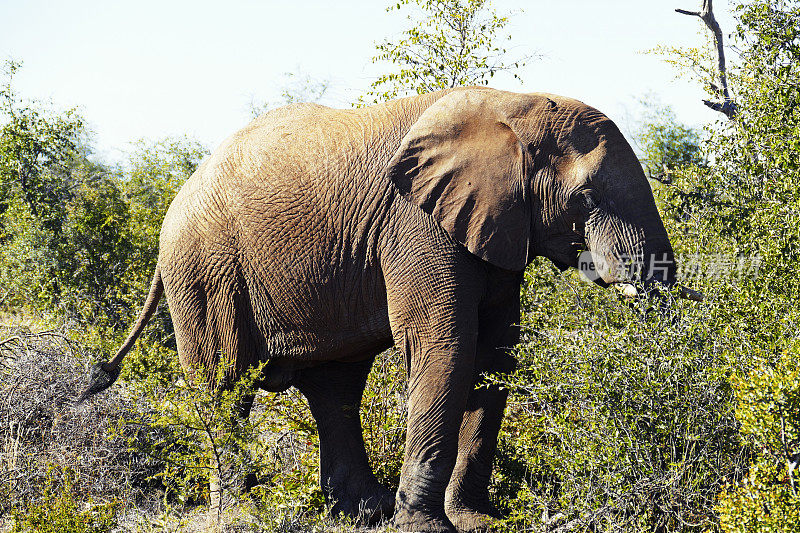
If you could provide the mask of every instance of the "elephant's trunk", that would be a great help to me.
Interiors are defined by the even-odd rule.
[[[701,301],[705,298],[702,293],[676,283],[677,264],[671,246],[665,250],[654,254],[645,254],[641,266],[641,275],[640,279],[646,289],[658,284],[677,289],[679,297],[695,301]],[[623,296],[632,298],[639,296],[639,290],[635,284],[627,282],[618,282],[614,284]]]
[[[677,265],[673,250],[653,204],[655,215],[632,221],[623,219],[615,214],[608,214],[603,225],[606,231],[598,232],[588,236],[589,251],[583,253],[579,261],[579,267],[590,279],[603,286],[614,285],[625,297],[635,297],[639,295],[638,283],[644,285],[645,290],[660,285],[677,288],[680,297],[698,301],[703,300],[703,295],[696,291],[678,285],[676,281]]]
[[[701,292],[694,290],[676,283],[675,286],[678,291],[678,296],[683,299],[687,299],[693,301],[702,301],[706,298]],[[620,294],[628,298],[635,298],[639,296],[639,291],[636,286],[630,283],[619,283],[615,285]]]

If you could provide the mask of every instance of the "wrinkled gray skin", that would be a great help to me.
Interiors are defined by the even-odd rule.
[[[545,256],[561,267],[576,266],[579,252],[586,248],[603,258],[598,284],[625,282],[626,269],[615,268],[628,257],[667,257],[671,267],[657,277],[673,283],[672,250],[640,163],[615,125],[600,112],[575,100],[544,94],[517,94],[482,88],[465,88],[412,97],[361,109],[339,110],[311,104],[293,105],[266,113],[226,141],[188,180],[170,206],[162,227],[159,258],[151,294],[129,340],[100,371],[112,376],[164,292],[172,315],[181,363],[186,369],[198,364],[214,375],[218,364],[231,364],[230,381],[251,365],[267,361],[261,387],[276,392],[295,385],[307,398],[319,429],[322,485],[337,510],[356,515],[362,507],[372,519],[391,515],[400,531],[480,530],[493,509],[486,492],[507,392],[496,388],[473,388],[481,372],[513,370],[516,362],[506,351],[518,342],[519,292],[523,269],[536,256]],[[409,411],[404,463],[396,496],[379,484],[368,466],[358,411],[366,378],[375,355],[394,344],[408,364]],[[653,279],[646,260],[640,264],[646,282]]]

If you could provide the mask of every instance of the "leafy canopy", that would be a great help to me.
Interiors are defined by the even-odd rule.
[[[498,16],[486,0],[402,0],[386,9],[390,11],[408,8],[413,9],[414,15],[407,15],[412,26],[403,32],[399,40],[387,40],[377,45],[378,54],[373,58],[373,62],[385,61],[393,65],[397,70],[381,75],[372,85],[368,95],[375,103],[414,93],[420,94],[453,87],[471,85],[486,85],[497,72],[510,72],[514,78],[520,79],[516,69],[525,64],[523,60],[507,60],[507,49],[497,44],[498,39],[510,40],[510,35],[502,33],[509,20],[507,16]]]
[[[51,231],[59,224],[59,219],[64,216],[63,204],[75,183],[69,172],[70,163],[79,158],[85,133],[83,120],[74,108],[61,114],[52,113],[35,102],[24,102],[16,93],[13,85],[14,77],[22,66],[20,62],[9,60],[3,66],[5,82],[0,88],[0,216],[6,211],[16,198],[21,199],[35,216]]]

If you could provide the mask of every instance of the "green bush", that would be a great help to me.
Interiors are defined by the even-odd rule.
[[[774,366],[764,363],[747,374],[733,377],[732,382],[736,395],[736,415],[741,424],[741,432],[755,455],[748,474],[740,480],[727,486],[722,492],[717,510],[720,515],[720,526],[725,531],[754,533],[780,531],[800,531],[800,477],[796,470],[800,457],[800,358],[800,346],[795,343]]]
[[[76,473],[68,468],[63,470],[54,467],[50,471],[42,489],[41,499],[22,508],[16,508],[12,511],[13,523],[12,533],[103,533],[111,531],[118,526],[116,515],[119,504],[115,501],[104,503],[95,503],[90,500],[83,505],[73,491],[76,480]]]
[[[720,302],[692,303],[670,300],[665,308],[646,299],[632,304],[603,289],[591,286],[574,275],[554,276],[553,267],[543,262],[527,273],[524,291],[523,341],[516,350],[520,366],[511,378],[494,377],[512,392],[501,438],[501,451],[494,488],[497,500],[508,503],[510,529],[529,527],[615,528],[625,530],[707,528],[717,521],[713,509],[722,481],[741,475],[744,469],[728,376],[735,364],[725,340],[709,325]]]
[[[185,137],[152,142],[141,140],[135,144],[136,148],[130,156],[124,171],[120,171],[120,180],[129,214],[128,227],[132,248],[124,264],[125,270],[120,277],[126,288],[119,297],[124,300],[129,311],[121,328],[126,329],[138,313],[149,291],[158,255],[159,238],[161,223],[172,200],[184,182],[191,175],[209,151],[199,143]],[[162,305],[151,320],[151,331],[161,332],[161,340],[172,334],[172,326],[166,307]],[[169,346],[174,347],[174,341],[168,341]]]
[[[158,438],[154,439],[141,438],[138,434],[130,437],[130,445],[135,449],[158,460],[164,467],[154,476],[161,480],[168,493],[167,497],[183,503],[195,501],[205,502],[209,500],[208,480],[214,475],[220,482],[220,492],[223,497],[240,486],[244,473],[261,470],[258,460],[264,455],[256,447],[259,443],[257,435],[261,420],[257,416],[244,421],[237,414],[246,398],[253,393],[253,384],[261,368],[253,368],[244,378],[229,388],[224,386],[226,370],[222,364],[216,376],[207,376],[200,370],[188,375],[182,372],[173,351],[153,344],[144,350],[146,359],[134,357],[126,376],[138,375],[138,380],[131,383],[132,387],[153,409],[144,412],[145,418],[124,420],[121,427],[132,425],[154,431]],[[140,368],[140,364],[145,361],[146,368]]]
[[[17,94],[13,84],[15,75],[23,64],[9,59],[3,63],[5,81],[0,88],[0,215],[2,215],[12,200],[19,197],[48,232],[57,233],[64,215],[64,203],[70,196],[70,190],[74,182],[71,170],[76,164],[85,159],[85,144],[86,132],[83,118],[73,109],[57,113],[36,102],[27,102]]]
[[[643,112],[640,117],[640,124],[636,133],[635,141],[641,152],[641,161],[647,177],[657,177],[664,182],[671,182],[673,170],[705,165],[702,150],[701,140],[699,132],[680,123],[672,110],[667,106],[654,103],[654,96],[650,95],[645,99],[641,100]]]
[[[205,505],[210,501],[209,482],[212,476],[219,480],[220,498],[223,514],[241,506],[261,526],[312,521],[324,511],[324,500],[318,481],[318,441],[315,424],[303,396],[294,390],[279,394],[256,392],[254,386],[262,367],[252,368],[238,383],[219,386],[227,383],[223,366],[214,379],[208,380],[201,370],[187,376],[180,367],[174,350],[156,345],[140,343],[136,351],[129,356],[122,377],[151,408],[143,413],[145,417],[123,422],[143,428],[142,434],[133,436],[129,441],[133,448],[159,462],[161,469],[155,475],[166,491],[167,500],[185,505]],[[243,420],[239,415],[241,405],[253,395],[255,399],[249,418]],[[242,490],[248,475],[260,484],[245,497]]]
[[[0,89],[0,253],[0,308],[54,316],[56,320],[77,317],[84,323],[113,334],[127,329],[140,308],[148,292],[157,256],[160,224],[173,197],[207,152],[199,143],[184,139],[137,143],[128,165],[119,169],[91,161],[84,122],[74,109],[57,113],[38,102],[25,102],[14,92],[13,79],[21,64],[6,62],[6,83]],[[163,332],[169,334],[172,329],[166,311],[161,310],[152,322]]]
[[[377,357],[369,376],[362,401],[361,415],[365,444],[371,467],[377,479],[387,487],[396,487],[399,482],[404,450],[407,411],[406,406],[407,399],[406,372],[398,352],[393,349],[384,352]]]

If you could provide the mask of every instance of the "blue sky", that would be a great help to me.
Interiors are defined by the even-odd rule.
[[[398,35],[407,24],[401,12],[385,12],[386,0],[358,1],[185,0],[83,1],[0,0],[0,57],[24,61],[24,69],[18,74],[17,89],[24,97],[50,100],[59,109],[78,106],[94,131],[97,154],[109,161],[121,160],[137,138],[153,139],[187,134],[212,148],[248,121],[251,100],[279,103],[286,72],[299,72],[331,83],[323,103],[347,108],[387,66],[371,64],[376,42]],[[676,80],[675,71],[656,56],[640,53],[657,45],[700,46],[706,30],[699,19],[674,13],[674,8],[699,9],[701,0],[495,0],[492,5],[500,13],[513,12],[509,26],[511,56],[536,55],[519,73],[524,83],[500,75],[492,85],[507,90],[556,93],[577,98],[603,111],[625,127],[638,112],[637,99],[650,93],[674,108],[681,120],[694,126],[718,118],[701,104],[702,90],[685,76]],[[717,0],[714,9],[726,35],[734,29],[727,1]]]

